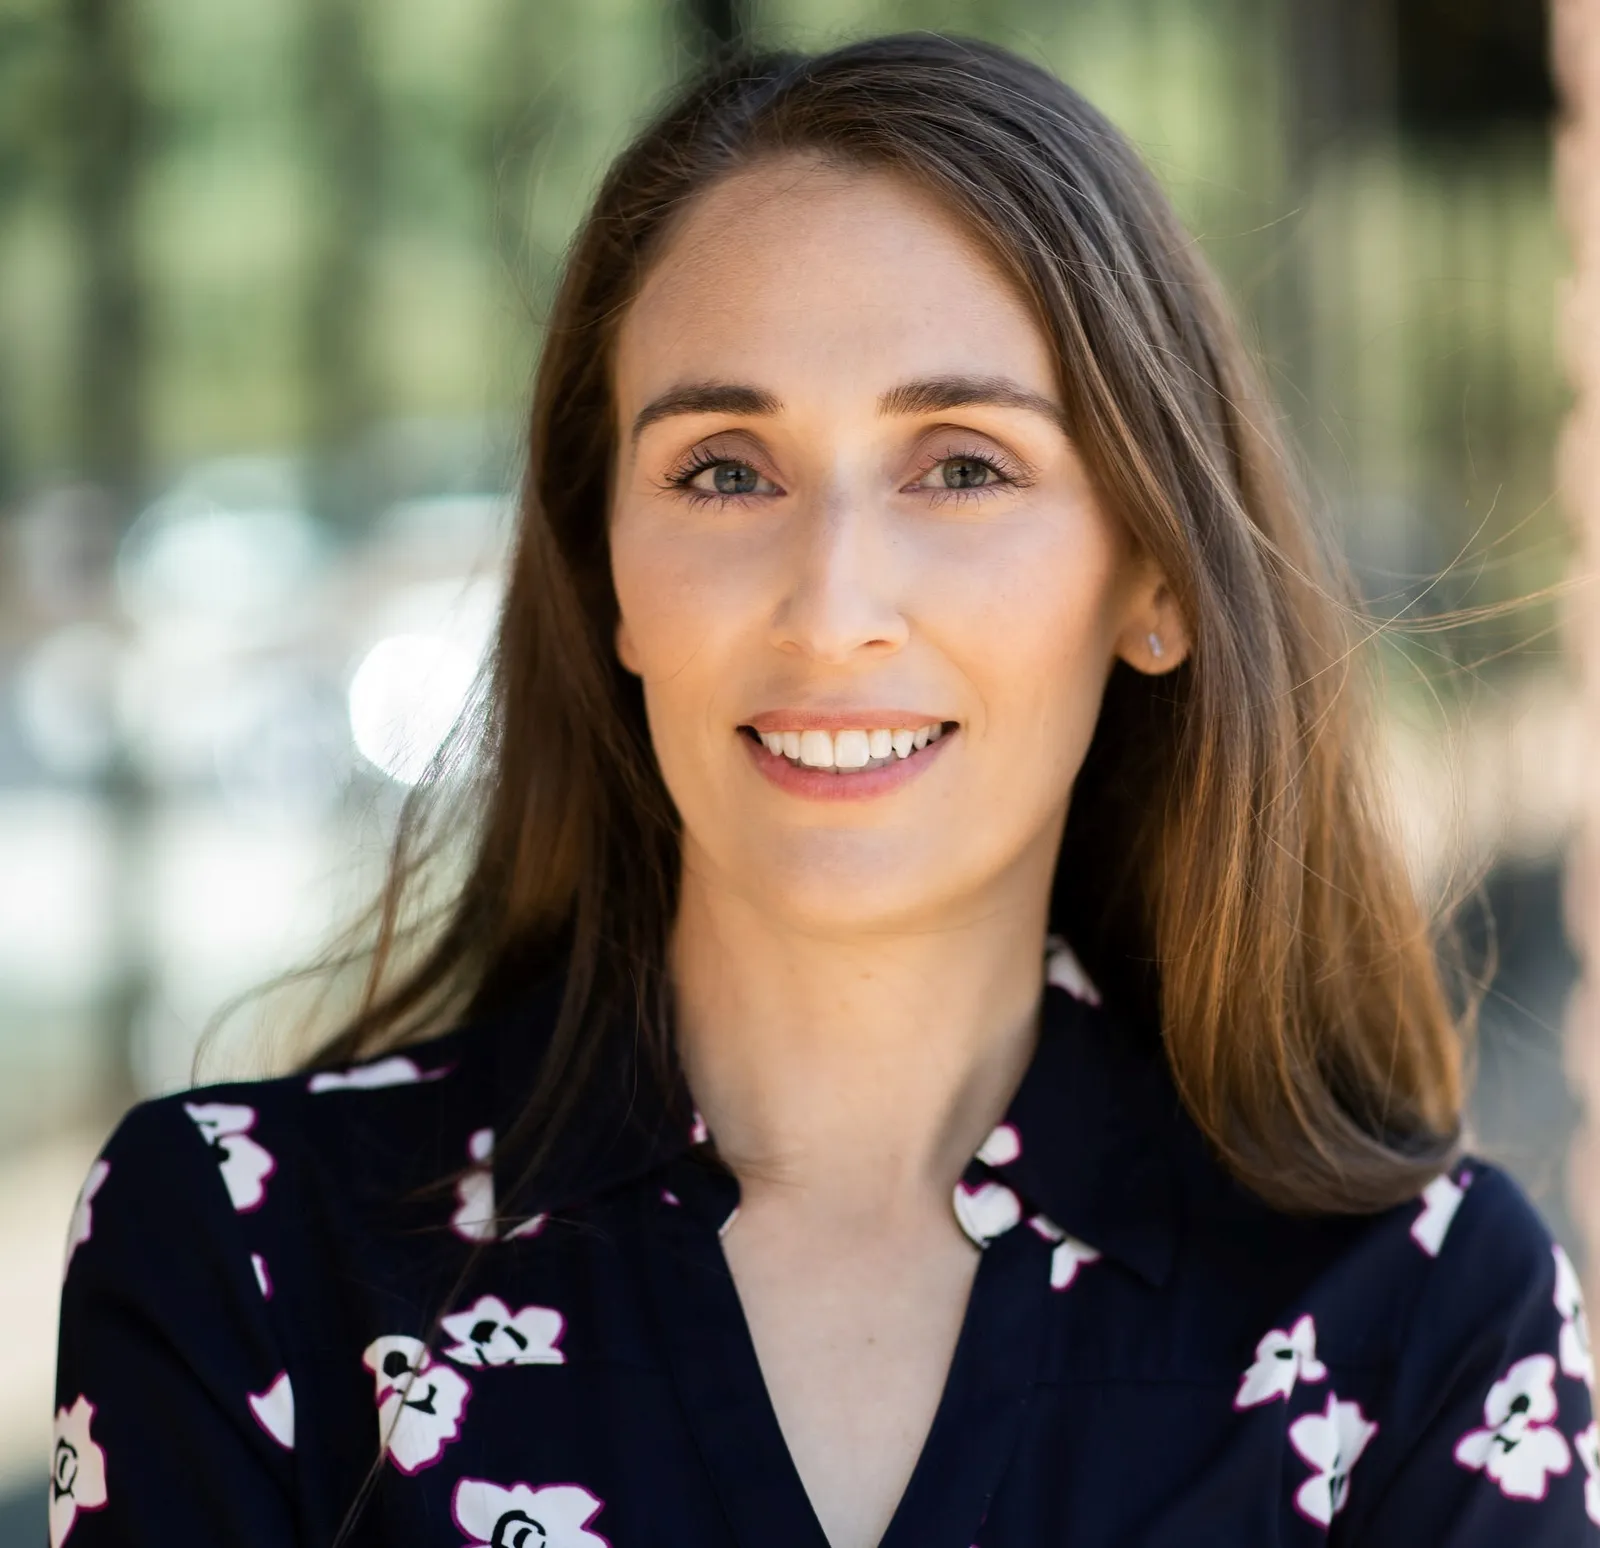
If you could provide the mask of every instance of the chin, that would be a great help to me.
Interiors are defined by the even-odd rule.
[[[837,854],[808,861],[788,845],[763,864],[749,850],[739,870],[744,885],[768,915],[808,934],[827,935],[888,930],[919,923],[941,907],[948,874],[937,865],[938,846],[929,845],[928,855],[909,859],[864,853],[851,857],[854,863],[843,863]]]

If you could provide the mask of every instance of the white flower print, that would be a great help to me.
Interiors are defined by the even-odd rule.
[[[512,1314],[505,1302],[492,1295],[484,1295],[468,1310],[443,1317],[440,1324],[458,1342],[443,1351],[450,1358],[466,1365],[565,1364],[565,1356],[557,1346],[564,1331],[564,1319],[555,1309],[531,1304]]]
[[[604,1505],[589,1490],[574,1484],[553,1484],[537,1488],[518,1482],[506,1488],[481,1479],[461,1478],[451,1496],[454,1521],[469,1540],[468,1548],[611,1548],[607,1539],[585,1528]]]
[[[1052,1254],[1050,1281],[1052,1290],[1061,1291],[1067,1289],[1074,1281],[1081,1265],[1098,1261],[1101,1256],[1099,1251],[1074,1238],[1066,1237],[1056,1247]]]
[[[1295,1505],[1307,1518],[1325,1527],[1346,1504],[1351,1470],[1379,1426],[1365,1418],[1357,1402],[1339,1400],[1331,1391],[1324,1412],[1302,1415],[1289,1426],[1289,1438],[1297,1453],[1315,1469],[1313,1476],[1302,1483],[1295,1494]]]
[[[1050,933],[1046,939],[1047,961],[1047,982],[1064,989],[1078,999],[1094,1005],[1101,1004],[1101,996],[1069,944],[1061,935]]]
[[[1317,1382],[1327,1378],[1327,1368],[1317,1359],[1314,1320],[1306,1313],[1297,1319],[1288,1332],[1272,1329],[1257,1343],[1254,1362],[1243,1375],[1234,1406],[1239,1410],[1290,1395],[1297,1381]]]
[[[363,1351],[363,1364],[374,1373],[381,1445],[401,1472],[410,1475],[438,1461],[446,1446],[458,1438],[471,1387],[467,1379],[452,1367],[436,1363],[420,1340],[404,1335],[386,1335],[375,1340]]]
[[[1009,1187],[997,1182],[988,1182],[972,1187],[960,1181],[954,1190],[953,1201],[956,1217],[964,1232],[980,1247],[984,1247],[1019,1223],[1022,1217],[1021,1202]]]
[[[64,1278],[77,1247],[88,1241],[92,1234],[92,1201],[109,1174],[110,1164],[102,1159],[97,1159],[92,1164],[77,1196],[70,1222],[63,1266]]]
[[[284,1449],[292,1450],[294,1446],[294,1411],[292,1387],[287,1372],[280,1372],[263,1393],[247,1393],[247,1402],[253,1416],[264,1431]]]
[[[265,1199],[265,1184],[277,1169],[274,1157],[247,1132],[256,1124],[256,1109],[244,1105],[220,1103],[195,1104],[185,1103],[184,1108],[196,1125],[205,1141],[217,1152],[224,1181],[236,1211],[245,1213],[258,1209]]]
[[[48,1515],[50,1548],[60,1548],[66,1541],[79,1511],[96,1511],[107,1504],[105,1454],[91,1436],[91,1423],[96,1409],[83,1394],[78,1396],[70,1407],[56,1411]]]
[[[507,1240],[535,1236],[542,1230],[549,1216],[542,1211],[501,1232],[498,1228],[494,1174],[490,1165],[494,1144],[494,1131],[486,1127],[473,1131],[467,1142],[468,1157],[477,1164],[458,1179],[455,1190],[457,1205],[451,1217],[451,1224],[456,1234],[469,1241]]]
[[[324,1071],[315,1073],[308,1078],[307,1089],[314,1094],[355,1089],[373,1089],[437,1079],[449,1073],[454,1065],[448,1065],[424,1072],[411,1057],[394,1055],[365,1064],[353,1066],[340,1071]]]
[[[255,1277],[263,1299],[270,1300],[273,1294],[273,1286],[265,1260],[259,1253],[251,1253],[250,1258]]]
[[[1582,1380],[1593,1388],[1595,1375],[1590,1331],[1578,1275],[1568,1256],[1559,1244],[1553,1244],[1556,1273],[1554,1303],[1563,1320],[1558,1345],[1560,1369],[1568,1376]]]
[[[461,1178],[456,1185],[457,1207],[451,1218],[452,1227],[460,1237],[473,1241],[492,1240],[496,1234],[494,1177],[488,1163],[493,1151],[494,1137],[492,1128],[481,1128],[470,1134],[467,1147],[470,1158],[479,1164]]]
[[[1003,1123],[994,1128],[976,1153],[976,1159],[992,1166],[1002,1166],[1012,1163],[1020,1157],[1022,1149],[1020,1137],[1015,1127],[1008,1123]]]
[[[1592,1421],[1587,1427],[1578,1433],[1574,1439],[1574,1446],[1586,1473],[1584,1498],[1586,1511],[1591,1520],[1600,1525],[1600,1422]]]
[[[1424,1252],[1433,1257],[1438,1256],[1449,1228],[1464,1196],[1465,1188],[1472,1180],[1469,1173],[1463,1175],[1461,1184],[1444,1173],[1433,1180],[1421,1193],[1422,1207],[1410,1229],[1410,1234]]]
[[[1079,1267],[1099,1260],[1103,1254],[1079,1239],[1069,1235],[1046,1216],[1039,1214],[1029,1218],[1028,1224],[1040,1236],[1057,1244],[1052,1254],[1050,1276],[1051,1289],[1058,1291],[1066,1290],[1075,1280]]]
[[[1484,1428],[1469,1431],[1458,1441],[1453,1455],[1458,1464],[1471,1469],[1482,1469],[1508,1497],[1541,1501],[1546,1495],[1549,1474],[1566,1474],[1572,1462],[1567,1440],[1553,1422],[1559,1410],[1554,1389],[1556,1362],[1551,1355],[1540,1353],[1516,1361],[1490,1389],[1484,1405]]]

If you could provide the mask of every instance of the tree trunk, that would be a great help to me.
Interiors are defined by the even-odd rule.
[[[305,0],[304,117],[309,162],[315,179],[312,252],[304,304],[306,439],[310,460],[310,502],[316,515],[336,523],[355,521],[363,512],[358,440],[380,413],[380,395],[373,371],[368,332],[372,264],[382,212],[382,127],[367,39],[368,9],[363,0]]]
[[[70,0],[64,14],[69,41],[74,127],[67,196],[79,265],[73,391],[73,453],[79,472],[108,496],[117,526],[124,526],[138,510],[149,474],[145,386],[149,322],[138,255],[138,190],[146,144],[135,8],[118,0]],[[150,989],[144,923],[148,907],[145,849],[151,794],[127,747],[120,745],[101,787],[112,822],[113,869],[112,922],[116,968],[106,1008],[106,1101],[118,1109],[136,1097],[135,1042]]]
[[[80,277],[75,396],[74,448],[81,470],[126,503],[136,500],[146,473],[142,382],[146,337],[137,259],[136,206],[144,123],[139,90],[133,8],[113,0],[71,0],[68,11],[74,86],[70,107],[75,119],[69,193]]]
[[[680,0],[681,11],[691,46],[697,54],[708,56],[728,47],[746,41],[749,34],[748,0]]]

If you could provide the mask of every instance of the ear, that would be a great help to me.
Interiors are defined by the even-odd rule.
[[[633,648],[633,643],[624,620],[619,617],[616,627],[614,641],[617,658],[624,668],[635,676],[641,675]]]
[[[1191,646],[1188,628],[1170,588],[1161,574],[1151,569],[1137,584],[1126,611],[1124,624],[1116,639],[1115,654],[1137,670],[1150,675],[1161,675],[1174,669],[1188,657]]]

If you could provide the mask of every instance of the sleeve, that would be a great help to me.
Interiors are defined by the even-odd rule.
[[[137,1106],[125,1117],[89,1171],[69,1228],[59,1330],[54,1448],[49,1492],[50,1548],[172,1548],[287,1548],[296,1542],[293,1392],[268,1316],[269,1281],[246,1247],[238,1215],[261,1203],[276,1161],[253,1129],[255,1109],[235,1104],[167,1098]]]
[[[1581,1292],[1573,1266],[1515,1183],[1493,1167],[1476,1166],[1431,1188],[1412,1235],[1422,1251],[1437,1253],[1409,1319],[1403,1359],[1386,1407],[1393,1447],[1364,1506],[1337,1520],[1333,1541],[1369,1548],[1506,1548],[1600,1548],[1600,1469],[1592,1391],[1594,1374]],[[1459,1191],[1442,1243],[1425,1227],[1449,1207],[1451,1185]]]

